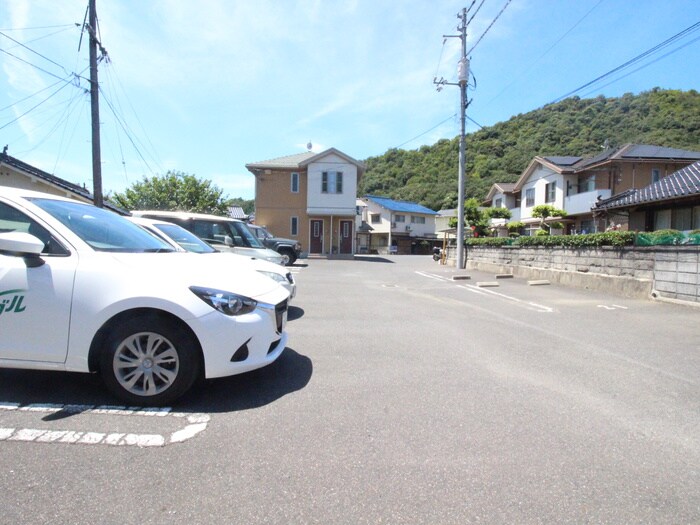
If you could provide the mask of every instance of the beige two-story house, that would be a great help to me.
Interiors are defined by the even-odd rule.
[[[255,176],[255,223],[266,227],[276,236],[293,238],[301,243],[303,255],[342,255],[350,256],[355,253],[355,231],[356,199],[358,183],[365,169],[365,165],[333,147],[320,153],[306,152],[253,163],[246,164],[246,168]]]

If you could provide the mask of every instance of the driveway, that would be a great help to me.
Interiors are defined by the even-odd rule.
[[[353,261],[307,260],[293,265],[299,292],[290,313],[288,349],[274,365],[252,373],[202,384],[173,409],[153,416],[125,407],[99,411],[112,401],[92,377],[0,369],[0,428],[26,430],[24,439],[0,439],[0,505],[7,523],[321,523],[375,524],[558,523],[700,523],[700,338],[697,309],[554,286],[533,286],[524,281],[440,266],[428,256],[361,257]],[[50,441],[48,432],[71,431],[106,435],[100,443]],[[118,444],[116,434],[138,436]]]

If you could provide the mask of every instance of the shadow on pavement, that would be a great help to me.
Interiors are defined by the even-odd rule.
[[[261,407],[295,391],[303,389],[309,383],[313,370],[312,360],[287,347],[277,361],[264,368],[243,374],[219,379],[203,381],[197,384],[171,408],[177,412],[227,412]],[[103,385],[99,375],[92,374],[14,369],[0,369],[0,403],[17,404],[21,406],[32,404],[115,406],[126,406],[127,404],[111,395]]]
[[[305,312],[302,308],[294,306],[289,306],[288,311],[288,318],[287,316],[288,321],[293,321],[298,319],[302,317],[305,313]]]
[[[355,261],[365,262],[382,263],[386,263],[395,264],[395,262],[389,259],[380,256],[366,255],[355,255],[354,258]]]

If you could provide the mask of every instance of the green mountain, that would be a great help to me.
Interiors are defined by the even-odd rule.
[[[605,142],[614,147],[629,143],[641,143],[700,151],[700,92],[654,89],[637,95],[627,94],[617,98],[598,97],[591,99],[569,98],[482,129],[466,136],[466,196],[483,200],[494,182],[515,182],[534,156],[591,156],[599,153]],[[365,159],[367,170],[360,183],[359,195],[372,194],[420,203],[434,210],[453,208],[457,206],[457,190],[459,141],[458,137],[451,140],[444,139],[431,146],[423,146],[415,150],[391,149],[382,155]]]

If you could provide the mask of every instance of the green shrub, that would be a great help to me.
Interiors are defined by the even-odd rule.
[[[506,224],[506,228],[511,232],[518,232],[525,227],[525,223],[518,221],[512,221],[514,222],[509,222]]]
[[[494,247],[507,246],[513,244],[513,239],[505,237],[479,237],[477,238],[469,238],[465,241],[465,245],[470,246],[489,246]]]
[[[574,235],[542,236],[524,236],[520,237],[515,241],[514,245],[525,246],[559,246],[576,248],[581,247],[620,246],[634,245],[635,233],[626,231],[610,231],[590,234]]]
[[[547,230],[539,229],[535,232],[535,236],[549,236],[549,232]]]

